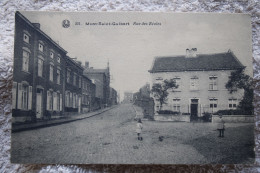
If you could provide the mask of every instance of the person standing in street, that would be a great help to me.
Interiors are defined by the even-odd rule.
[[[137,124],[136,128],[136,132],[138,137],[139,138],[137,139],[142,141],[143,139],[141,136],[142,128],[143,130],[143,125],[141,119],[142,118],[139,118]]]
[[[219,114],[219,121],[217,126],[219,126],[217,128],[219,132],[219,136],[217,137],[224,137],[225,123],[222,117],[222,114]]]

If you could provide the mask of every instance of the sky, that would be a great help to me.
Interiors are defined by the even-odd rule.
[[[118,13],[112,12],[91,12],[87,13],[73,12],[28,12],[20,12],[33,23],[40,23],[42,30],[68,52],[68,56],[75,58],[83,63],[87,60],[92,68],[106,68],[109,61],[111,77],[111,87],[115,88],[123,97],[123,91],[130,91],[135,92],[149,81],[150,83],[150,74],[148,71],[151,67],[155,56],[164,56],[185,55],[187,48],[197,48],[198,53],[205,54],[227,52],[230,48],[243,65],[247,66],[246,73],[252,75],[252,68],[251,25],[250,16],[246,14],[187,13],[162,13],[122,12]],[[105,23],[124,23],[127,25],[86,25],[87,22],[92,23],[102,22]],[[70,20],[70,25],[67,29],[62,26],[63,20]],[[149,25],[150,22],[158,25]],[[135,25],[137,23],[146,25]]]

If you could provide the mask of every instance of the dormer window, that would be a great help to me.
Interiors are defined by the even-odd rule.
[[[38,48],[39,51],[43,52],[43,44],[39,43]]]
[[[54,53],[52,52],[50,52],[50,58],[54,59],[52,58],[54,58]]]
[[[25,33],[24,33],[23,37],[23,41],[27,43],[29,43],[30,39],[29,35]]]
[[[60,56],[57,56],[57,62],[60,63]]]

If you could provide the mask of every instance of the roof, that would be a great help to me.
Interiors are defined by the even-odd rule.
[[[225,70],[232,70],[236,69],[245,68],[233,53],[233,52],[229,50],[229,51],[224,53],[210,54],[197,54],[197,56],[192,58],[186,58],[185,56],[163,57],[156,57],[153,64],[152,68],[148,71],[151,73],[162,72],[168,72],[189,71],[204,71]]]
[[[67,54],[67,51],[65,50],[58,44],[54,41],[45,33],[40,29],[32,24],[29,20],[18,11],[16,13],[17,17],[18,16],[23,20],[31,27],[36,31],[42,35],[54,45],[64,53]]]
[[[93,74],[96,73],[94,74],[99,73],[103,73],[107,74],[108,73],[108,69],[97,69],[89,68],[85,68],[84,72],[85,74],[90,73],[88,74]]]

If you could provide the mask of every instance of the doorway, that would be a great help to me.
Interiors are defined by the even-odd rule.
[[[190,111],[191,113],[191,121],[194,120],[198,120],[198,99],[191,99]]]
[[[43,112],[42,108],[43,108],[42,104],[42,100],[43,90],[38,88],[37,87],[36,98],[36,117],[37,119],[41,119],[43,116]]]

